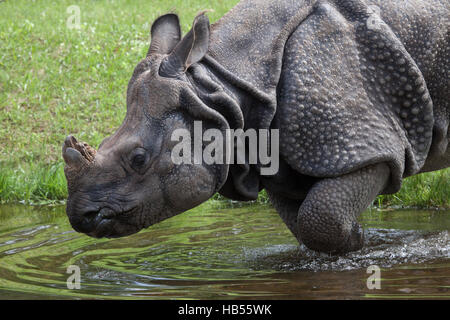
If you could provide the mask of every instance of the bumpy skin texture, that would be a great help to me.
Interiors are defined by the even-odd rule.
[[[315,184],[300,207],[297,219],[297,226],[299,231],[300,241],[310,248],[319,251],[335,253],[357,250],[363,246],[363,232],[357,221],[358,216],[373,200],[383,189],[389,178],[390,168],[384,163],[368,166],[354,172],[334,178],[326,178]]]
[[[363,245],[361,230],[355,219],[373,200],[377,194],[397,192],[403,178],[420,172],[440,169],[450,166],[449,135],[448,131],[449,117],[449,3],[444,1],[334,1],[276,2],[244,1],[230,15],[246,28],[232,32],[228,24],[219,22],[219,27],[229,31],[224,37],[237,37],[229,50],[226,46],[229,42],[219,42],[216,49],[211,49],[212,54],[231,70],[244,79],[255,77],[253,84],[270,96],[266,105],[267,118],[272,105],[271,96],[276,96],[276,112],[270,127],[280,129],[280,151],[282,159],[292,171],[282,169],[276,177],[262,177],[258,180],[268,191],[271,199],[283,220],[300,242],[315,250],[336,253],[357,250]],[[255,43],[247,40],[254,31],[257,38],[264,37],[267,22],[271,24],[270,31],[279,35],[254,49]],[[249,18],[252,14],[252,6],[266,13],[274,12],[274,16],[266,17],[264,21]],[[224,58],[230,55],[246,55],[242,64]],[[293,186],[293,179],[303,180],[303,188]],[[282,52],[282,67],[273,57]],[[313,178],[320,178],[305,197],[305,192],[314,182]],[[285,39],[283,52],[278,46]],[[245,49],[256,56],[242,54]],[[284,14],[291,11],[290,20]],[[285,181],[284,185],[273,181]],[[255,113],[263,114],[254,107]],[[292,29],[299,19],[298,27]]]
[[[450,4],[445,0],[420,1],[416,0],[317,0],[291,1],[244,0],[210,28],[208,19],[202,13],[197,17],[190,32],[182,38],[177,15],[169,14],[156,19],[151,30],[152,40],[147,57],[138,64],[129,83],[127,95],[127,115],[121,127],[101,144],[97,153],[68,136],[63,147],[69,190],[67,213],[74,228],[93,236],[124,236],[198,205],[217,191],[231,199],[254,200],[261,189],[265,188],[280,216],[297,239],[311,249],[331,253],[341,253],[359,249],[363,244],[363,233],[356,219],[378,194],[396,192],[405,177],[422,172],[441,169],[450,166],[449,131],[449,24]],[[259,164],[224,165],[175,165],[169,160],[173,144],[169,137],[175,128],[184,128],[192,132],[194,119],[203,121],[203,129],[280,129],[280,169],[274,176],[261,176]]]
[[[281,146],[289,164],[304,174],[324,177],[341,175],[372,163],[388,162],[392,169],[392,181],[386,192],[398,191],[402,177],[417,173],[425,162],[431,142],[434,121],[433,114],[433,104],[424,79],[419,69],[400,41],[375,11],[367,13],[367,7],[333,5],[325,2],[317,5],[313,15],[309,16],[293,34],[286,45],[285,62],[280,82],[279,126],[288,128],[282,132]]]

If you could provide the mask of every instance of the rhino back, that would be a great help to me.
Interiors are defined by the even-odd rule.
[[[279,1],[257,0],[242,0],[223,17],[212,26],[209,54],[228,70],[238,77],[254,85],[257,89],[271,93],[276,87],[281,69],[282,56],[286,40],[297,26],[312,9],[315,0],[295,0]]]
[[[399,189],[403,177],[417,173],[424,164],[431,144],[434,120],[433,115],[433,105],[423,76],[417,65],[400,40],[387,24],[363,1],[332,1],[319,3],[312,14],[300,25],[287,41],[279,87],[278,104],[275,125],[280,128],[280,152],[291,167],[303,174],[318,177],[338,176],[374,163],[387,162],[391,167],[391,184],[383,191],[388,194]]]
[[[433,103],[434,127],[432,145],[427,159],[422,171],[429,171],[441,169],[450,166],[450,150],[449,146],[450,134],[448,130],[450,118],[450,2],[446,0],[432,0],[428,1],[414,0],[402,1],[398,0],[392,1],[370,0],[371,4],[378,6],[381,10],[381,17],[392,29],[404,45],[406,49],[417,64],[423,75]]]

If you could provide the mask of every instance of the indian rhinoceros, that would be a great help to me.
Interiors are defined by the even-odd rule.
[[[299,242],[316,251],[339,253],[357,250],[363,247],[363,231],[357,221],[358,215],[369,206],[377,195],[394,193],[400,189],[403,178],[423,172],[441,169],[450,166],[449,131],[449,0],[293,0],[289,1],[243,0],[212,26],[204,12],[195,17],[192,29],[182,38],[178,16],[171,13],[159,17],[151,26],[151,43],[146,57],[138,63],[128,84],[126,117],[116,132],[101,143],[97,151],[69,135],[63,143],[63,153],[68,189],[67,214],[74,229],[94,237],[118,237],[128,235],[194,207],[207,200],[217,192],[229,198],[243,201],[256,199],[260,190],[265,189],[282,219]],[[213,128],[222,132],[229,129],[279,130],[279,170],[272,175],[262,175],[260,162],[222,163],[174,163],[171,154],[176,142],[170,137],[176,128],[194,132],[194,121],[201,121],[204,130]]]

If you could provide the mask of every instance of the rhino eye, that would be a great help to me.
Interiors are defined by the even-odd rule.
[[[138,154],[140,155],[138,155],[134,156],[133,161],[133,165],[138,167],[143,165],[145,162],[145,157],[146,156]]]
[[[147,161],[147,154],[145,149],[141,148],[136,148],[132,153],[130,158],[131,160],[131,166],[136,169],[139,169],[145,165]]]

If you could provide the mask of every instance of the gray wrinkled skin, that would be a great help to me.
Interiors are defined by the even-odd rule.
[[[297,239],[311,249],[331,253],[341,253],[360,249],[365,241],[357,217],[379,194],[398,192],[403,178],[422,172],[450,167],[449,131],[449,3],[445,0],[422,1],[416,0],[372,0],[284,1],[244,0],[211,27],[204,13],[197,16],[189,33],[182,38],[177,15],[166,14],[155,21],[151,31],[152,39],[147,57],[138,64],[129,83],[127,94],[127,114],[122,126],[102,143],[97,151],[69,136],[62,147],[69,190],[67,212],[74,229],[96,237],[115,237],[128,235],[198,205],[217,192],[236,200],[253,200],[264,187],[280,216]],[[280,171],[274,176],[260,176],[260,165],[240,165],[172,164],[170,154],[175,142],[170,141],[171,132],[178,127],[193,130],[193,120],[203,120],[203,129],[216,128],[223,131],[229,128],[280,129]]]

